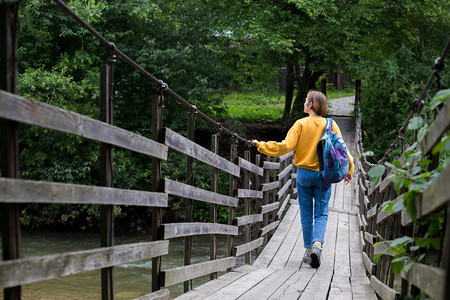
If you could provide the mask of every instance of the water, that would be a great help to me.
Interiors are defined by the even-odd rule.
[[[21,258],[70,252],[98,248],[100,244],[100,233],[37,230],[27,231],[23,230],[21,242]],[[96,270],[26,285],[22,285],[22,299],[101,299],[101,279],[100,270]],[[151,292],[152,264],[151,259],[115,266],[115,293],[116,299],[133,299]],[[184,265],[184,238],[170,239],[169,246],[169,254],[163,257],[162,270]],[[192,263],[208,261],[210,256],[209,241],[209,236],[194,237]],[[115,239],[116,245],[151,241],[151,234],[129,233],[125,234],[116,234]],[[226,257],[226,236],[219,236],[219,245],[218,258]],[[183,283],[169,287],[172,298],[183,293]],[[209,280],[209,275],[193,280],[193,287],[197,286]],[[244,255],[237,258],[237,266],[244,264]],[[237,237],[236,244],[242,243],[242,237]],[[3,293],[1,293],[0,299],[3,299]]]

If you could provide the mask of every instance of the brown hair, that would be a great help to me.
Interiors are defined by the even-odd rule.
[[[321,116],[325,116],[328,110],[328,104],[326,98],[326,97],[323,93],[318,91],[310,90],[307,95],[307,98],[308,102],[312,103],[312,105],[311,109],[317,114]]]

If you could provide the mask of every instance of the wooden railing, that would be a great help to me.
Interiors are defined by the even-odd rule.
[[[449,184],[450,174],[450,164],[442,171],[423,192],[422,196],[415,200],[417,212],[417,221],[413,222],[406,209],[387,211],[379,208],[388,201],[398,202],[402,200],[406,191],[404,187],[401,191],[401,195],[397,195],[392,177],[394,170],[388,170],[386,175],[375,186],[371,186],[367,172],[369,168],[363,165],[364,160],[359,160],[358,165],[359,174],[356,179],[358,183],[357,197],[359,197],[361,238],[363,246],[363,256],[367,272],[373,288],[381,299],[397,299],[409,295],[425,294],[432,299],[450,299],[449,277],[450,249],[450,188]],[[430,259],[414,263],[410,269],[405,269],[399,274],[395,274],[392,269],[392,262],[396,253],[389,251],[391,243],[395,239],[403,237],[425,237],[426,231],[420,227],[420,222],[429,217],[440,215],[445,217],[444,226],[441,233],[442,247],[435,255],[437,259],[437,264],[432,264]],[[448,130],[450,126],[450,104],[448,100],[445,105],[436,112],[436,116],[422,142],[417,149],[421,149],[423,154],[417,161],[427,157],[432,157],[433,162],[438,162],[440,158],[430,152]],[[429,256],[431,251],[422,249],[418,251],[409,244],[406,253],[415,259],[424,253]],[[357,121],[357,140],[361,142],[361,114],[359,110]],[[359,142],[357,148],[359,154],[364,155],[363,145]],[[446,55],[449,43],[447,42],[446,50],[440,58],[442,62]],[[435,163],[430,165],[429,172],[439,165]],[[377,255],[382,255],[378,261],[374,259]],[[404,161],[403,155],[399,161]],[[433,79],[431,75],[429,82]]]
[[[16,95],[17,72],[15,50],[17,46],[14,34],[15,20],[11,18],[18,3],[2,3],[0,25],[4,29],[0,44],[6,45],[0,53],[2,63],[0,89],[0,132],[2,146],[0,156],[2,163],[0,182],[0,198],[2,221],[3,260],[0,264],[0,288],[4,289],[5,299],[20,299],[22,285],[93,270],[102,270],[102,299],[114,299],[114,266],[144,259],[152,259],[152,293],[142,297],[146,299],[168,299],[170,292],[165,287],[184,282],[186,291],[190,289],[190,279],[210,274],[211,279],[217,278],[217,272],[233,268],[236,264],[236,257],[244,254],[247,265],[252,262],[252,253],[258,254],[261,246],[266,244],[271,233],[278,225],[295,191],[294,179],[293,153],[269,161],[256,154],[254,163],[249,150],[245,151],[243,157],[238,157],[238,140],[245,140],[235,134],[228,159],[218,155],[218,134],[212,134],[212,150],[207,149],[192,141],[194,136],[196,111],[189,111],[187,138],[162,125],[162,105],[164,89],[159,88],[153,98],[153,140],[113,125],[112,118],[112,97],[113,59],[106,65],[101,67],[101,116],[98,120]],[[18,148],[17,123],[23,123],[100,142],[100,186],[83,185],[25,180],[18,178]],[[36,203],[97,204],[101,205],[101,248],[43,256],[20,258],[20,237],[19,204]],[[152,158],[152,191],[141,191],[113,188],[113,147],[118,147]],[[114,246],[114,225],[113,208],[118,205],[152,207],[152,242]],[[169,151],[175,151],[187,157],[187,182],[178,182],[165,177],[161,170],[161,163],[167,160]],[[180,197],[186,199],[186,217],[183,223],[162,223],[163,209],[167,209],[169,197]],[[185,256],[184,265],[168,269],[164,268],[164,257],[169,251],[170,238],[185,237]],[[192,236],[211,235],[210,260],[192,264]],[[212,174],[211,191],[195,187],[192,177],[193,160],[211,167]],[[207,223],[193,222],[193,200],[210,203],[211,220]],[[229,195],[218,194],[218,171],[230,174]],[[217,258],[217,235],[227,235],[227,257]],[[218,224],[217,219],[217,205],[228,207],[228,224]],[[240,226],[244,228],[245,243],[236,245],[235,238],[239,233]],[[236,217],[236,207],[243,205],[243,216]]]

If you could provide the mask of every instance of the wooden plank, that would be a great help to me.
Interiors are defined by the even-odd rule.
[[[445,289],[446,285],[449,284],[446,280],[445,270],[443,269],[419,263],[415,263],[412,267],[408,272],[402,271],[401,273],[401,277],[409,282],[426,294],[432,299],[444,299]]]
[[[373,245],[374,243],[374,235],[367,232],[364,233],[364,238],[369,244]]]
[[[135,298],[135,300],[170,300],[170,291],[167,289],[161,289],[163,290],[156,291],[152,293],[142,296],[138,298]]]
[[[168,128],[164,128],[163,131],[164,140],[164,144],[176,151],[184,154],[210,166],[214,167],[230,174],[236,177],[240,176],[240,167],[224,158],[199,145],[183,136],[175,132]]]
[[[285,237],[285,236],[289,229],[293,225],[293,221],[295,217],[299,212],[299,206],[291,205],[288,211],[272,237],[269,242],[265,247],[262,252],[257,258],[253,264],[259,266],[267,266],[271,261],[274,255],[280,246]],[[296,226],[299,224],[297,224],[293,226]]]
[[[12,287],[55,278],[103,268],[164,255],[168,254],[169,241],[155,241],[153,242],[139,243],[116,246],[59,254],[5,261],[0,264],[0,288]]]
[[[236,299],[255,286],[265,278],[271,275],[275,270],[267,268],[260,268],[247,274],[239,279],[206,298],[204,298],[208,300],[227,299]]]
[[[285,199],[282,203],[280,208],[277,214],[278,219],[280,219],[280,218],[286,207],[289,202],[290,198],[290,195],[288,194]]]
[[[280,180],[281,180],[285,178],[286,176],[287,175],[291,173],[293,168],[293,165],[291,164],[284,169],[284,170],[279,173],[277,177],[279,181]]]
[[[293,157],[295,153],[296,152],[292,151],[288,153],[279,157],[278,158],[278,162],[281,163],[286,160],[292,157],[292,155]]]
[[[338,222],[336,244],[336,248],[335,261],[339,263],[334,264],[334,275],[341,275],[350,276],[350,259],[349,255],[350,251],[349,246],[349,215],[339,214],[338,218]]]
[[[194,223],[175,223],[163,224],[161,225],[164,235],[164,239],[169,239],[179,237],[191,236],[198,235],[221,234],[226,235],[238,235],[238,226],[234,226],[222,224],[214,223],[203,223],[198,222]]]
[[[315,275],[314,275],[309,283],[306,287],[301,296],[301,298],[306,299],[326,299],[328,293],[332,278],[333,274],[332,270],[328,267],[321,266],[317,271]]]
[[[105,187],[70,184],[15,179],[3,178],[0,178],[0,202],[5,203],[56,203],[79,204],[101,204],[142,206],[167,207],[168,199],[168,195],[164,193],[149,192]]]
[[[362,246],[360,237],[361,237],[359,228],[358,217],[352,215],[348,217],[350,218],[349,227],[349,234],[350,256],[351,276],[365,276],[366,274],[365,268],[362,256]]]
[[[278,288],[282,284],[292,276],[295,272],[295,270],[286,270],[280,269],[275,272],[258,283],[254,288],[250,289],[245,293],[238,298],[241,300],[252,300],[264,298],[268,299],[270,295],[274,293]]]
[[[255,198],[262,199],[263,197],[263,192],[261,191],[245,189],[238,189],[237,192],[237,197],[240,198]]]
[[[165,270],[161,271],[161,285],[166,287],[189,280],[223,270],[235,266],[236,262],[236,257],[227,257],[226,258],[189,265],[170,269]]]
[[[418,218],[424,217],[437,210],[445,206],[450,200],[450,185],[448,184],[450,176],[450,164],[448,164],[438,177],[430,184],[424,192],[422,197],[416,205],[418,209]]]
[[[399,299],[400,293],[399,293],[393,289],[383,283],[374,276],[371,276],[370,281],[370,283],[375,292],[383,299],[386,300],[392,300]]]
[[[275,202],[273,203],[261,206],[261,214],[264,214],[275,210],[278,209],[280,203],[279,202]]]
[[[261,229],[261,235],[259,236],[263,236],[269,232],[275,229],[279,226],[280,221],[276,221],[274,222],[273,222],[266,226]]]
[[[262,192],[268,191],[276,189],[280,187],[280,181],[275,181],[273,182],[262,184]]]
[[[449,127],[450,125],[450,102],[447,101],[445,105],[441,109],[433,122],[430,126],[424,138],[423,147],[423,153],[428,154],[431,150],[440,140],[442,136]]]
[[[244,225],[257,223],[263,221],[263,214],[257,214],[253,215],[248,215],[236,218],[235,221],[237,226],[242,226]]]
[[[263,176],[264,169],[244,159],[240,157],[238,159],[238,163],[239,167],[255,174],[261,176]]]
[[[333,275],[333,276],[328,297],[328,300],[352,300],[352,287],[350,283],[350,277],[345,275]]]
[[[286,234],[280,246],[274,255],[270,263],[269,263],[268,267],[278,269],[283,269],[287,263],[292,253],[293,249],[296,244],[296,242],[300,235],[301,231],[301,226],[299,226],[300,222],[300,214],[296,214],[295,218],[292,220],[292,224]],[[293,255],[297,255],[301,257],[303,253],[297,253]]]
[[[178,182],[166,178],[162,180],[165,188],[165,192],[170,195],[173,195],[191,199],[205,202],[223,205],[233,207],[237,207],[239,199],[225,195],[224,195],[201,189],[193,186]]]
[[[263,169],[273,169],[278,170],[280,167],[280,163],[279,163],[264,161],[263,165]]]
[[[277,194],[277,198],[278,200],[282,198],[280,197],[284,197],[282,196],[287,192],[291,185],[292,181],[290,178],[285,184],[279,191]]]
[[[401,212],[401,223],[403,227],[405,227],[412,224],[413,222],[412,218],[409,215],[406,210],[406,208],[403,208]],[[418,207],[417,200],[416,202],[416,207]]]
[[[386,210],[382,210],[377,214],[376,224],[378,224],[382,222],[388,218],[395,215],[401,214],[401,211],[394,212],[384,211]],[[391,201],[395,202],[400,201],[403,199],[404,194],[400,195],[395,199]]]
[[[382,253],[388,249],[389,247],[389,245],[388,244],[392,241],[386,241],[381,244],[375,245],[374,246],[374,255],[377,255]],[[394,257],[396,255],[391,251],[387,251],[387,252],[383,254],[386,255]]]
[[[287,280],[281,285],[278,288],[270,297],[270,299],[276,299],[280,300],[289,299],[298,299],[302,294],[311,280],[311,278],[317,273],[317,269],[306,267],[295,273]],[[313,299],[318,299],[316,298],[310,298]]]
[[[263,244],[264,238],[262,237],[259,238],[253,241],[240,245],[236,246],[234,249],[234,256],[236,256],[236,257],[249,252],[259,247]]]
[[[364,275],[365,276],[354,276],[350,277],[353,299],[376,300],[378,299],[375,293],[370,284],[370,281],[368,277]]]
[[[368,256],[366,252],[364,252],[362,253],[363,257],[363,261],[367,271],[370,274],[374,274],[375,272],[375,266],[376,266],[371,260]]]
[[[0,118],[11,120],[74,135],[93,140],[113,145],[139,153],[151,156],[163,160],[167,160],[168,148],[166,146],[144,137],[126,130],[82,115],[74,112],[61,109],[44,103],[31,100],[0,90]]]
[[[367,213],[367,218],[369,219],[373,217],[377,214],[378,205],[376,203]]]

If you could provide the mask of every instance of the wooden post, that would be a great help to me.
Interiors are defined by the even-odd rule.
[[[185,237],[185,250],[184,265],[191,265],[192,249],[192,236],[187,236],[189,237]],[[187,176],[186,183],[190,185],[194,185],[194,181],[193,160],[191,157],[187,157],[186,166],[186,174]],[[194,140],[195,122],[195,112],[189,112],[188,115],[187,132],[188,130],[188,139],[192,141]],[[185,222],[189,223],[193,222],[193,201],[190,199],[185,199]],[[188,292],[190,288],[189,285],[192,289],[192,280],[184,281],[184,293]]]
[[[110,64],[101,67],[100,105],[100,120],[109,124],[113,124],[112,97],[113,99],[113,63],[115,58],[111,57]],[[101,247],[109,247],[114,245],[114,205],[102,205],[100,212]],[[108,144],[102,143],[100,145],[100,175],[99,184],[100,186],[111,187],[113,186],[113,157],[112,146]],[[101,269],[102,295],[102,299],[114,299],[114,271],[113,267]]]
[[[326,97],[326,90],[327,82],[326,78],[323,78],[321,81],[321,91]]]
[[[261,179],[259,175],[255,174],[255,190],[261,191]],[[255,212],[258,213],[261,211],[262,201],[262,199],[257,199],[256,202]],[[261,222],[258,222],[256,225],[256,238],[258,238],[261,230]],[[261,162],[261,155],[259,154],[258,153],[255,157],[255,165],[260,166]],[[256,250],[256,257],[258,257],[260,253],[260,248],[259,246]]]
[[[355,86],[355,105],[360,105],[361,97],[361,81],[359,78],[357,81],[356,79]]]
[[[217,257],[218,240],[218,236],[215,234],[210,236],[210,260],[215,260]],[[213,167],[211,169],[211,191],[217,193],[218,191],[218,169]],[[217,223],[217,205],[212,203],[210,205],[210,223]],[[213,133],[211,140],[211,151],[216,154],[218,154],[218,135]],[[215,272],[210,274],[210,280],[217,279],[217,272]]]
[[[160,137],[162,128],[162,106],[163,98],[162,89],[153,97],[152,106],[152,134],[153,140],[158,141]],[[161,240],[160,229],[161,227],[162,209],[158,207],[152,207],[152,241]],[[162,256],[152,258],[152,291],[160,290],[161,286],[160,281],[161,266]],[[160,191],[161,177],[161,160],[153,157],[152,162],[152,189],[155,193]]]
[[[230,175],[229,191],[229,195],[233,197],[234,197],[236,192],[236,188],[237,178],[232,175]],[[230,161],[234,163],[237,157],[238,145],[238,141],[237,138],[233,144],[232,143],[230,154]],[[228,249],[227,254],[228,256],[232,256],[234,248],[234,236],[227,235],[227,247]],[[235,218],[236,211],[236,207],[229,207],[228,224],[232,225]],[[231,271],[230,267],[227,271]]]
[[[270,169],[264,169],[263,179],[263,183],[269,183],[270,181]],[[270,191],[264,191],[263,194],[263,205],[265,205],[269,204],[269,201]],[[269,220],[268,215],[267,213],[263,215],[263,225],[264,227],[268,225],[269,224]],[[265,246],[267,244],[268,240],[269,233],[268,232],[265,236],[264,234],[264,241],[263,245]],[[257,211],[260,212],[261,212],[261,210]]]
[[[243,184],[243,188],[245,189],[249,189],[250,187],[250,172],[246,170],[244,170]],[[251,242],[251,233],[250,226],[251,225],[247,224],[244,226],[245,230],[245,242],[247,243]],[[250,215],[250,198],[244,198],[244,215]],[[251,252],[246,252],[245,257],[246,264],[251,264]],[[250,161],[250,152],[251,151],[248,150],[244,151],[244,159],[248,161]]]
[[[450,279],[450,205],[447,201],[446,213],[447,212],[446,220],[445,237],[445,245],[443,250],[444,256],[444,264],[443,266],[446,271],[446,278],[445,282],[447,283],[445,289],[445,294],[444,299],[450,299],[450,285],[448,284]]]
[[[19,2],[2,2],[0,5],[0,89],[17,94],[17,37],[16,33],[17,25],[17,14]],[[0,119],[0,172],[2,177],[17,178],[19,174],[18,161],[18,125],[16,122]],[[3,261],[16,259],[20,258],[20,208],[18,203],[1,204],[2,228],[2,237]],[[4,300],[21,299],[21,287],[18,286],[10,288],[4,289]]]

